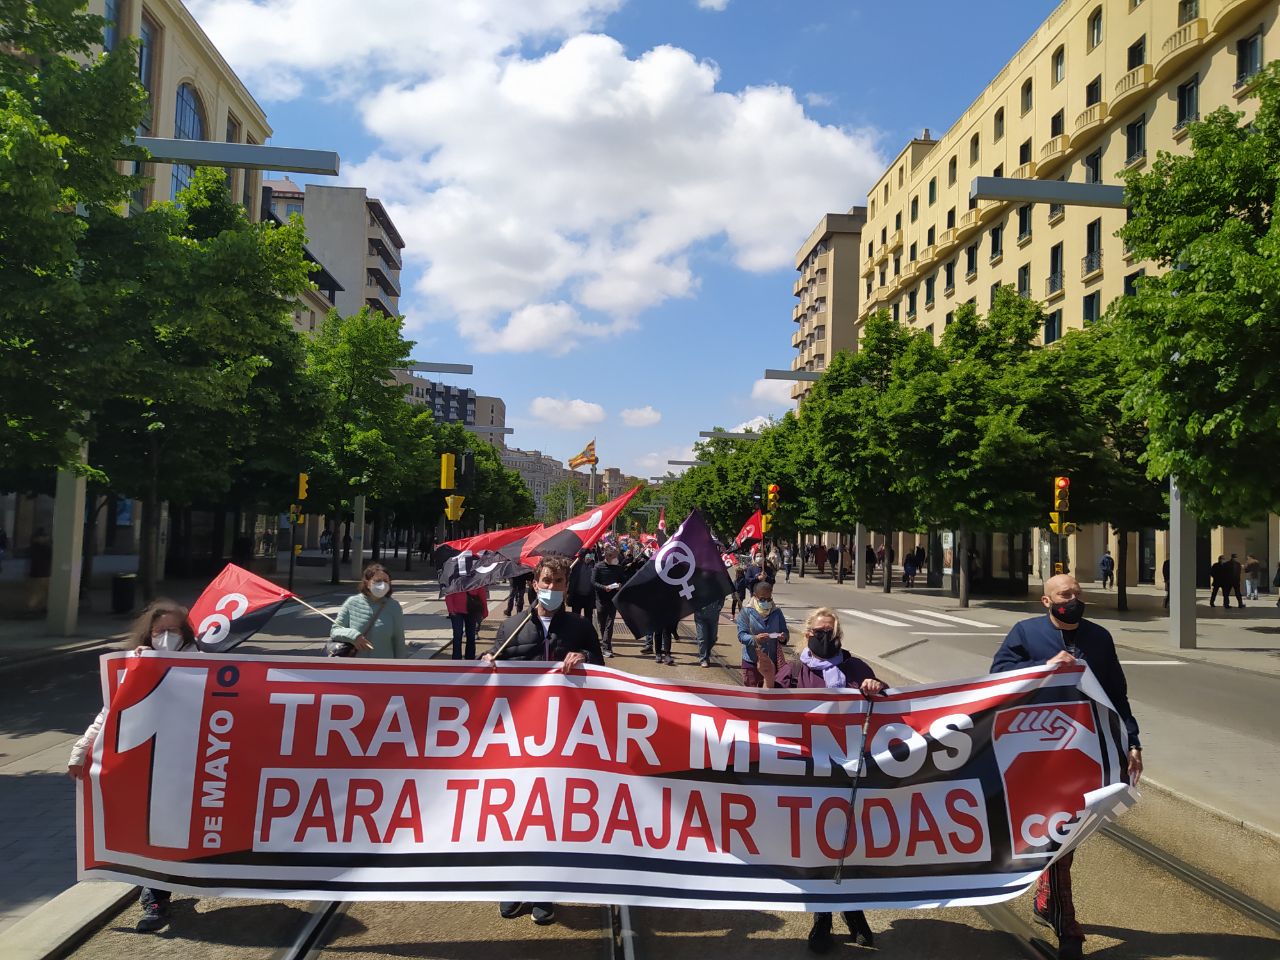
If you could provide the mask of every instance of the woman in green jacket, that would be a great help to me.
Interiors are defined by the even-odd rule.
[[[374,658],[403,658],[407,656],[402,607],[392,596],[392,587],[390,575],[380,563],[370,563],[364,570],[359,592],[344,602],[331,629],[328,651],[333,656],[353,656],[368,650]]]

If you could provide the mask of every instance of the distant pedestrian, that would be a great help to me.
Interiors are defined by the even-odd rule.
[[[613,543],[604,545],[602,559],[593,568],[592,580],[596,596],[596,616],[597,630],[604,658],[613,658],[612,642],[616,616],[615,596],[631,575],[632,569],[622,562],[619,550]]]
[[[1278,561],[1276,571],[1273,577],[1272,586],[1278,589],[1277,590],[1280,594],[1280,561]],[[1280,606],[1280,597],[1277,598],[1277,606]]]
[[[1252,554],[1248,554],[1244,565],[1245,589],[1245,599],[1258,600],[1259,596],[1258,586],[1262,571],[1261,563]]]
[[[1211,587],[1210,608],[1215,606],[1218,593],[1222,591],[1224,608],[1230,609],[1230,597],[1228,584],[1230,572],[1225,555],[1219,555],[1216,562],[1210,566],[1209,572]]]
[[[1236,598],[1238,608],[1244,606],[1240,588],[1241,581],[1243,577],[1243,566],[1239,560],[1237,554],[1233,553],[1227,563],[1227,585]],[[1229,596],[1224,592],[1224,604],[1229,605]]]
[[[793,565],[794,554],[790,546],[786,546],[782,552],[782,565],[784,572],[785,583],[789,583]]]
[[[1167,557],[1162,564],[1162,576],[1164,584],[1164,594],[1163,607],[1168,610],[1170,599],[1170,561]],[[1280,575],[1280,569],[1278,569],[1278,575]]]
[[[914,551],[907,554],[903,564],[903,585],[909,588],[914,587],[914,583],[917,572],[917,560]]]
[[[570,612],[589,621],[593,620],[596,603],[596,595],[593,579],[595,560],[594,553],[588,549],[579,552],[577,560],[570,569],[568,595],[567,600]]]
[[[877,554],[872,545],[868,543],[865,547],[865,566],[866,564],[865,578],[868,583],[873,579],[877,564]]]
[[[1110,586],[1114,586],[1115,578],[1114,574],[1115,568],[1115,562],[1110,550],[1106,549],[1099,561],[1099,571],[1102,582],[1102,588],[1106,589]]]
[[[817,568],[819,576],[823,574],[827,559],[827,549],[825,545],[820,543],[815,547],[814,554],[814,562]]]

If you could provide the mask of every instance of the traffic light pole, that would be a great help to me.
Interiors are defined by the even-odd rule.
[[[296,558],[296,547],[297,519],[296,515],[291,514],[290,519],[289,565],[288,580],[288,588],[291,592],[294,586],[295,564]]]

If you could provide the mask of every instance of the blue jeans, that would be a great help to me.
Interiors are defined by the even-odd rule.
[[[712,649],[716,642],[722,605],[709,606],[695,612],[694,617],[700,660],[709,661]]]
[[[452,657],[455,661],[463,658],[462,642],[465,631],[466,644],[465,659],[470,660],[476,659],[476,642],[478,622],[476,617],[458,613],[450,613],[449,618],[453,630]]]

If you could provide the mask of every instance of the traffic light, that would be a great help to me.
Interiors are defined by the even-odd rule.
[[[309,475],[306,473],[298,473],[298,487],[297,500],[306,500],[308,493]]]
[[[465,497],[457,495],[450,495],[445,498],[446,508],[446,518],[451,521],[456,521],[461,519],[463,512],[463,505]]]
[[[1059,476],[1054,478],[1054,510],[1060,512],[1067,512],[1070,508],[1069,500],[1070,488],[1070,479],[1065,476]]]
[[[771,527],[772,519],[770,514],[765,513],[761,515],[761,533],[763,534],[768,533]]]
[[[475,458],[473,452],[467,451],[461,455],[458,482],[459,489],[469,492],[475,489],[476,474]]]
[[[441,453],[441,469],[440,490],[453,490],[456,486],[456,456],[452,453]]]
[[[778,508],[780,499],[780,488],[778,484],[770,484],[767,489],[767,510],[771,513]]]

